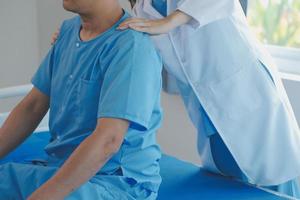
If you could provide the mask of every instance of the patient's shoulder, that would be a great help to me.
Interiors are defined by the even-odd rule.
[[[129,43],[130,42],[150,42],[150,38],[148,34],[142,33],[131,29],[128,29],[124,30],[120,32],[120,36],[118,37],[122,38],[127,39]]]
[[[138,32],[129,29],[127,30],[119,31],[115,31],[111,37],[105,41],[104,49],[101,52],[100,58],[104,68],[103,71],[106,71],[108,67],[111,69],[119,69],[119,67],[125,67],[129,70],[135,70],[138,68],[143,68],[143,70],[151,70],[155,69],[155,71],[161,73],[160,71],[162,66],[161,59],[154,46],[149,36],[146,34]],[[117,64],[121,62],[123,64]],[[113,65],[110,64],[113,63]]]
[[[119,33],[119,34],[116,41],[116,45],[119,47],[130,46],[132,47],[132,50],[138,49],[146,51],[145,50],[155,51],[155,47],[154,44],[150,38],[148,34],[143,33],[130,29],[128,29],[120,32]]]
[[[73,17],[68,19],[64,20],[62,24],[62,28],[68,28],[72,27],[80,22],[80,17],[77,15]]]

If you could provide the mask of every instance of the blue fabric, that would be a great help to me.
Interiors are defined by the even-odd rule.
[[[215,164],[220,171],[223,175],[236,178],[242,180],[244,179],[244,175],[237,164],[235,160],[226,146],[223,141],[219,134],[215,134],[210,137],[210,143],[212,155],[214,160]]]
[[[119,24],[130,17],[127,13],[110,29],[90,41],[82,41],[79,36],[81,25],[80,17],[78,16],[64,22],[61,28],[60,36],[46,57],[32,80],[33,85],[42,92],[50,97],[50,119],[49,123],[51,135],[51,142],[44,148],[49,156],[48,161],[58,165],[62,164],[78,146],[85,139],[94,131],[98,118],[118,118],[130,121],[130,126],[119,152],[101,169],[99,173],[108,175],[121,174],[134,180],[150,191],[157,192],[161,179],[159,173],[159,166],[158,161],[161,156],[160,149],[156,142],[156,132],[161,124],[162,113],[160,105],[161,77],[162,66],[161,60],[148,36],[131,30],[120,31],[116,29]]]
[[[44,161],[47,157],[47,156],[46,152],[42,150],[49,142],[50,138],[49,132],[45,131],[47,132],[39,132],[23,143],[14,151],[8,155],[4,158],[0,160],[0,164],[7,163],[8,161],[12,162],[25,163],[30,163],[34,160],[39,161]]]
[[[161,173],[163,180],[159,194],[158,200],[164,200],[168,199],[177,200],[190,200],[201,199],[208,200],[215,199],[230,200],[235,199],[244,200],[248,199],[263,200],[277,200],[284,199],[265,192],[253,187],[247,186],[242,183],[233,181],[233,180],[225,178],[221,176],[209,173],[195,165],[181,161],[175,158],[167,156],[163,156],[162,160],[160,162],[161,169]]]
[[[166,17],[167,15],[167,1],[165,0],[152,0],[152,5],[162,16]]]
[[[44,160],[47,156],[43,148],[48,144],[50,136],[49,132],[40,132],[32,135],[19,147],[0,161],[0,200],[16,199],[20,200],[24,200],[45,182],[54,175],[55,172],[59,169],[55,164],[47,162]],[[65,200],[73,200],[77,199],[88,200],[92,199],[107,200],[133,200],[141,198],[147,200],[152,200],[156,199],[157,194],[144,189],[139,185],[127,178],[121,176],[113,175],[110,176],[98,174],[68,196]]]
[[[37,189],[57,172],[59,168],[56,166],[48,166],[36,163],[29,164],[11,162],[0,165],[0,177],[1,181],[0,186],[0,200],[25,200]],[[101,200],[134,200],[140,196],[144,199],[154,200],[156,195],[152,193],[148,193],[151,195],[146,196],[147,192],[135,191],[133,187],[126,181],[126,179],[120,176],[110,176],[96,175],[65,198],[65,200],[73,200],[77,199],[86,200],[94,199]]]

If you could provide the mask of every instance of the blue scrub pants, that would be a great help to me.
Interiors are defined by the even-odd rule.
[[[0,161],[0,200],[24,200],[50,178],[52,177],[59,168],[57,163],[51,161],[51,159],[47,159],[47,156],[43,150],[44,144],[48,142],[48,140],[37,137],[40,135],[36,134],[32,137],[23,144],[15,151],[5,158]],[[66,198],[66,200],[134,200],[138,199],[149,200],[155,200],[157,195],[151,192],[150,192],[139,186],[140,184],[131,185],[130,181],[124,177],[119,175],[103,175],[98,174],[91,179]],[[33,150],[32,147],[36,147]],[[51,162],[44,161],[46,160]]]
[[[38,188],[50,178],[54,175],[58,168],[53,166],[44,166],[36,164],[14,163],[9,163],[9,162],[0,166],[0,200],[24,200]],[[109,176],[97,175],[83,185],[77,190],[68,196],[65,200],[79,200],[77,199],[86,200],[96,199],[99,200],[123,200],[146,199],[156,199],[147,197],[146,190],[143,195],[138,188],[130,187],[121,177],[117,176]]]

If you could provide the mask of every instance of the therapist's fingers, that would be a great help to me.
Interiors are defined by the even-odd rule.
[[[152,23],[146,22],[134,22],[136,23],[131,23],[127,25],[131,28],[132,27],[148,27],[152,26]]]
[[[128,19],[121,23],[118,27],[118,29],[125,29],[129,28],[129,25],[135,23],[144,23],[150,21],[147,19],[135,18],[131,18],[129,19]]]
[[[126,29],[130,28],[135,30],[137,31],[144,32],[148,32],[149,28],[153,26],[155,26],[155,21],[150,20],[138,19],[134,19],[136,20],[131,20],[129,21],[118,29],[122,29],[120,30],[125,29]],[[142,30],[144,31],[141,31]]]
[[[51,41],[52,46],[56,41],[58,37],[58,33],[54,33],[52,36]]]
[[[140,26],[135,25],[131,24],[130,23],[129,27],[134,30],[141,32],[148,33],[150,34],[150,27]]]
[[[172,28],[172,24],[169,19],[166,18],[154,20],[143,19],[137,18],[133,18],[129,19],[120,24],[118,28],[120,30],[122,30],[130,28],[134,30],[150,34],[154,35],[159,34],[164,34],[169,32]]]
[[[168,33],[171,28],[170,24],[165,20],[163,19],[161,20],[155,20],[139,22],[131,23],[128,25],[130,28],[135,30],[138,31],[154,35],[161,34],[163,34]]]
[[[59,28],[55,33],[53,33],[51,40],[51,45],[54,45],[58,38],[60,32]]]
[[[149,21],[148,19],[138,18],[130,18],[126,20],[119,25],[120,26],[124,26],[129,24],[132,23],[136,22]]]

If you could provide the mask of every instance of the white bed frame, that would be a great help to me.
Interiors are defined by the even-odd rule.
[[[30,84],[26,85],[23,85],[11,87],[3,88],[1,89],[0,87],[0,106],[1,104],[1,100],[6,99],[17,97],[23,97],[29,93],[33,86]],[[37,132],[42,131],[48,131],[49,129],[48,120],[49,122],[49,114],[48,112],[36,130]],[[9,114],[9,112],[5,112],[7,113],[0,113],[0,127],[8,116]]]

